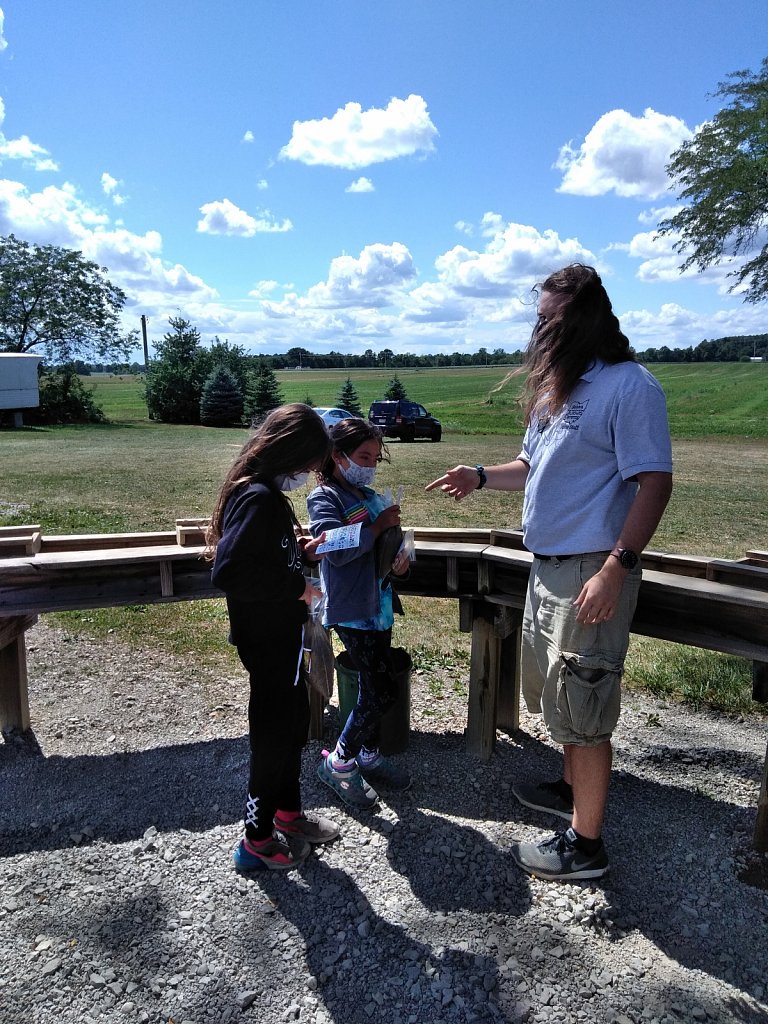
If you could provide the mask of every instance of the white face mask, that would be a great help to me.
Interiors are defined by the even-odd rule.
[[[309,471],[304,472],[291,475],[283,475],[275,477],[275,483],[281,491],[288,492],[300,488],[305,484],[309,478]]]
[[[339,463],[337,464],[342,475],[349,484],[356,487],[371,486],[374,480],[376,472],[376,467],[364,467],[359,465],[349,458],[346,468]]]

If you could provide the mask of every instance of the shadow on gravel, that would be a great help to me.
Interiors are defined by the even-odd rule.
[[[431,813],[426,814],[413,807],[389,834],[388,860],[393,869],[407,880],[414,894],[427,910],[439,912],[466,910],[481,913],[498,912],[521,917],[530,907],[531,895],[528,877],[514,866],[508,854],[489,841],[480,831]]]
[[[16,754],[0,758],[3,780],[0,792],[0,855],[6,856],[28,851],[73,847],[86,835],[113,843],[141,837],[151,825],[162,831],[186,830],[201,831],[241,819],[243,791],[247,781],[248,738],[244,737],[173,745],[135,752],[98,755],[39,757],[27,749],[15,748]]]
[[[277,908],[281,917],[293,924],[303,936],[308,971],[315,979],[325,1008],[339,1024],[368,1024],[373,1020],[424,1020],[425,1007],[434,1006],[434,1020],[444,1019],[441,1009],[453,1019],[462,1009],[476,1021],[501,1021],[520,1018],[503,1015],[495,1001],[499,978],[495,956],[471,952],[446,922],[435,921],[430,927],[435,943],[420,942],[410,934],[414,924],[403,912],[403,926],[381,918],[349,873],[329,867],[322,859],[311,858],[300,870],[303,885],[286,886],[285,879],[268,876],[259,879],[259,886]],[[265,941],[259,928],[254,927],[236,937],[239,945],[251,946],[251,959]],[[523,1002],[519,1008],[524,1014],[531,1005]],[[318,917],[320,905],[325,913]],[[396,1017],[390,1016],[397,1005]]]
[[[768,960],[767,898],[765,892],[737,881],[736,855],[750,844],[756,810],[717,799],[715,785],[709,795],[685,784],[686,764],[674,765],[674,781],[655,782],[626,770],[614,773],[605,831],[612,869],[601,887],[609,906],[595,926],[612,940],[636,929],[679,963],[734,983],[754,969],[754,985],[764,984],[764,965]],[[488,765],[464,754],[461,735],[414,733],[404,759],[414,775],[414,789],[384,801],[400,818],[383,824],[383,816],[368,817],[367,826],[387,834],[391,867],[407,879],[418,901],[433,912],[461,910],[522,915],[542,883],[531,882],[507,865],[504,852],[515,833],[529,839],[552,832],[559,821],[520,806],[510,792],[515,780],[558,775],[561,763],[558,751],[523,734],[500,741]],[[240,820],[248,754],[246,736],[99,756],[41,757],[34,743],[0,747],[0,855],[73,847],[89,837],[113,843],[140,838],[151,825],[162,832],[201,831]],[[315,776],[321,744],[314,740],[305,750],[302,783],[307,808],[335,806],[330,792]],[[362,899],[353,879],[338,871],[324,880],[341,887],[345,903]],[[307,868],[309,887],[322,883],[330,869],[320,863]],[[384,940],[394,945],[409,942],[401,930],[382,924]],[[758,758],[744,754],[737,771],[759,776]],[[324,956],[331,955],[332,942],[317,936],[315,944]],[[582,886],[563,886],[563,894],[578,899]],[[335,1006],[338,1010],[354,989],[352,980]],[[749,964],[744,964],[744,949],[753,950]],[[428,953],[410,944],[420,957]],[[344,810],[333,813],[342,822]]]

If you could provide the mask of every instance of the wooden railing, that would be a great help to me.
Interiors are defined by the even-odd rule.
[[[30,725],[24,634],[42,612],[179,601],[222,596],[210,583],[210,568],[202,558],[205,521],[178,520],[175,531],[113,535],[44,536],[37,526],[0,528],[0,727],[27,729]],[[466,740],[467,750],[486,760],[493,754],[497,728],[514,732],[519,726],[519,649],[523,606],[532,556],[523,547],[519,530],[416,529],[416,559],[408,579],[397,584],[400,593],[458,600],[460,629],[472,633]],[[753,662],[753,698],[768,702],[768,551],[751,551],[738,561],[650,552],[643,554],[643,579],[632,629],[635,633],[740,656]],[[768,850],[768,749],[755,828],[755,846]]]

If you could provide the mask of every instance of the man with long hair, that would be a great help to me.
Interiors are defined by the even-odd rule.
[[[522,654],[523,691],[529,711],[542,714],[549,736],[564,749],[564,775],[554,782],[520,783],[512,791],[523,805],[564,818],[570,827],[539,843],[514,842],[510,851],[518,867],[538,877],[556,880],[600,878],[609,869],[602,831],[612,760],[611,736],[619,717],[621,677],[641,578],[640,554],[654,533],[670,497],[672,485],[671,448],[664,395],[656,379],[636,361],[599,276],[592,267],[574,263],[550,275],[539,288],[538,318],[526,353],[525,435],[521,454],[511,463],[489,467],[457,466],[426,487],[440,489],[458,501],[477,489],[523,490],[523,539],[534,555],[524,612]]]

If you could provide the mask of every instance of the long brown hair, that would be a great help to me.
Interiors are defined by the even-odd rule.
[[[283,475],[289,476],[305,470],[309,466],[324,463],[330,453],[331,443],[325,425],[319,415],[307,405],[295,403],[281,406],[269,413],[257,426],[253,434],[240,451],[221,486],[206,537],[207,546],[204,555],[210,561],[214,556],[216,546],[221,536],[225,508],[230,497],[239,487],[255,482],[262,482],[273,485],[276,477]],[[294,524],[298,525],[291,501],[280,492]]]
[[[581,376],[596,358],[610,364],[635,360],[635,356],[620,326],[600,277],[593,267],[576,262],[555,272],[534,289],[534,293],[548,292],[569,297],[568,301],[561,306],[545,321],[537,321],[525,354],[525,363],[528,373],[524,397],[525,423],[529,424],[533,416],[546,410],[551,416],[559,411]]]
[[[318,472],[318,476],[323,483],[333,478],[336,465],[332,457],[332,452],[339,453],[349,456],[361,445],[367,441],[372,440],[378,441],[380,449],[379,461],[389,461],[389,452],[383,441],[383,435],[381,429],[370,421],[359,418],[349,418],[339,421],[329,430],[332,449]]]

